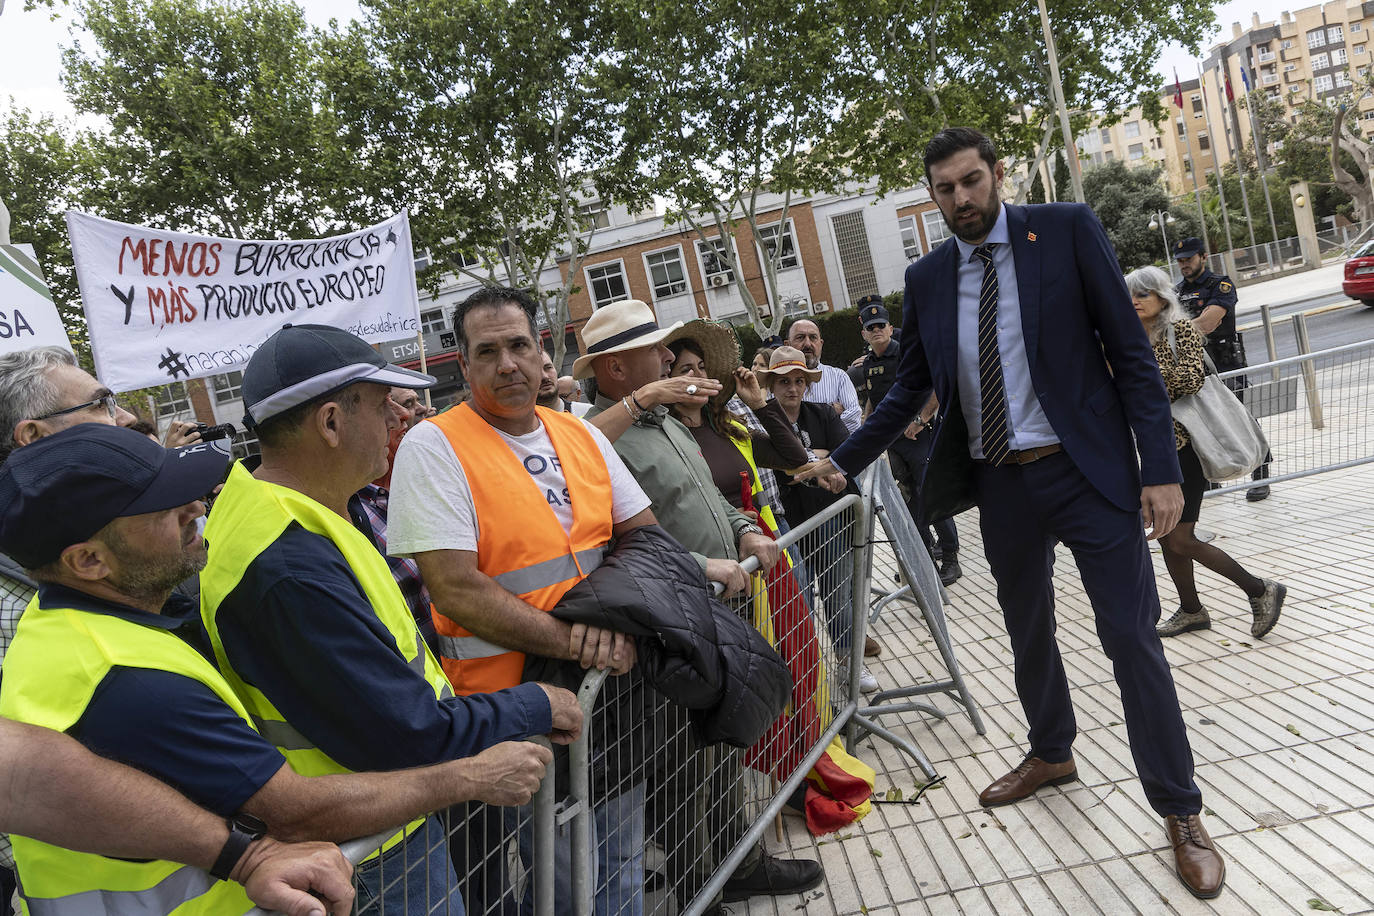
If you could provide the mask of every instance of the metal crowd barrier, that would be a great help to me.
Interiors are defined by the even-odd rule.
[[[1240,396],[1258,422],[1269,443],[1272,457],[1267,483],[1273,484],[1374,461],[1374,444],[1371,440],[1374,410],[1374,341],[1362,341],[1310,353],[1304,321],[1294,320],[1299,355],[1218,374],[1221,379]],[[1248,476],[1205,493],[1209,497],[1245,489],[1255,485]]]
[[[585,716],[583,735],[567,749],[567,771],[555,762],[528,811],[476,805],[448,812],[447,837],[432,843],[425,861],[395,862],[383,852],[382,886],[435,887],[403,898],[399,907],[367,906],[377,880],[359,890],[358,913],[392,916],[449,912],[447,896],[457,885],[472,916],[574,914],[699,914],[712,903],[738,867],[754,858],[763,837],[834,740],[846,731],[890,736],[870,721],[860,721],[859,672],[870,611],[874,521],[872,493],[865,497],[850,495],[791,531],[778,542],[784,549],[796,545],[798,562],[781,561],[770,574],[761,574],[753,557],[743,565],[751,580],[750,592],[725,602],[764,633],[787,662],[796,682],[787,712],[759,742],[747,750],[699,742],[691,713],[650,690],[635,671],[620,677],[588,672],[578,693]],[[388,833],[343,845],[350,862],[361,862],[380,848]],[[960,686],[938,688],[965,704],[976,723],[982,725]],[[434,871],[453,849],[457,870],[435,880]],[[910,575],[935,582],[932,571],[912,568]],[[940,615],[932,630],[948,638]],[[921,595],[917,603],[928,612],[933,599]]]

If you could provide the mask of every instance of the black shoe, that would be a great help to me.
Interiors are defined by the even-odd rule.
[[[1246,500],[1250,502],[1257,502],[1268,498],[1271,492],[1269,484],[1263,484],[1248,489],[1246,493]]]
[[[962,573],[957,558],[957,554],[950,553],[942,563],[939,573],[941,584],[947,587],[951,585],[961,577]]]
[[[745,876],[737,873],[728,880],[723,888],[722,899],[726,902],[742,901],[756,896],[779,896],[800,894],[819,885],[825,874],[819,862],[808,859],[784,859],[765,854],[755,868]]]

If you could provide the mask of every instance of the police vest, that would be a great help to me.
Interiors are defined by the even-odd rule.
[[[209,562],[200,578],[202,616],[220,668],[230,685],[242,700],[257,730],[280,750],[295,771],[306,776],[347,773],[352,771],[335,761],[294,728],[259,689],[245,682],[232,668],[218,631],[216,617],[220,604],[239,584],[251,563],[294,523],[333,542],[357,579],[378,618],[395,642],[379,644],[379,651],[395,651],[428,682],[439,700],[452,695],[444,673],[424,642],[384,557],[372,542],[345,519],[313,499],[289,488],[257,480],[240,464],[235,464],[206,524],[205,539],[209,549]],[[381,849],[386,850],[404,837],[405,830],[390,838]],[[417,819],[405,829],[417,828],[424,820]]]
[[[4,689],[0,697],[0,716],[64,732],[80,720],[96,689],[113,667],[160,670],[182,675],[205,685],[251,726],[251,716],[220,673],[197,651],[174,634],[109,615],[62,608],[39,608],[35,597],[23,615],[4,663]],[[83,916],[107,913],[192,914],[243,914],[254,906],[240,885],[216,879],[200,868],[168,861],[128,861],[68,850],[18,835],[12,835],[13,850],[23,889],[23,911],[34,916]]]
[[[574,416],[536,407],[564,473],[573,513],[572,532],[566,532],[541,490],[499,433],[465,403],[429,421],[440,427],[464,470],[478,524],[477,569],[529,605],[547,612],[572,587],[601,563],[613,528],[611,478],[600,448],[582,421]],[[457,694],[466,695],[515,686],[523,681],[524,654],[487,642],[434,609],[433,614],[443,668]]]

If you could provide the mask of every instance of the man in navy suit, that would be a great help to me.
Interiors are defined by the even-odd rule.
[[[938,519],[978,504],[983,541],[1013,648],[1017,689],[1029,726],[1029,751],[1023,763],[981,792],[980,803],[988,807],[1019,801],[1043,787],[1077,779],[1071,748],[1076,727],[1065,671],[1054,635],[1053,562],[1056,541],[1071,548],[1120,689],[1132,754],[1149,803],[1165,820],[1181,880],[1196,897],[1215,897],[1222,889],[1225,868],[1200,821],[1201,796],[1170,670],[1154,628],[1161,611],[1146,540],[1168,534],[1181,515],[1182,499],[1169,399],[1107,236],[1089,207],[1077,204],[1003,206],[997,192],[1005,174],[988,138],[969,128],[950,128],[929,141],[924,163],[933,196],[955,237],[907,269],[898,381],[860,429],[808,473],[859,472],[899,435],[922,396],[934,387],[942,413],[923,489],[929,517]]]

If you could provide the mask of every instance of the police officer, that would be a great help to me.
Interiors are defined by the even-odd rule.
[[[940,561],[940,579],[946,587],[961,577],[958,559],[958,534],[952,517],[934,523],[934,536],[918,514],[920,472],[929,454],[933,439],[929,426],[937,407],[932,392],[902,436],[889,448],[888,455],[894,477],[903,488],[907,498],[908,509],[929,553]],[[861,404],[869,411],[876,407],[895,382],[899,360],[898,331],[892,326],[880,296],[872,295],[859,300],[862,334],[868,346],[864,355],[852,365],[849,371]]]
[[[1174,247],[1174,256],[1184,278],[1175,290],[1183,307],[1199,332],[1203,334],[1207,351],[1219,373],[1244,368],[1247,364],[1242,336],[1236,330],[1237,291],[1229,277],[1213,273],[1207,266],[1205,247],[1201,238],[1189,237],[1178,241]],[[1246,499],[1253,502],[1263,500],[1271,494],[1269,484],[1261,484],[1248,489]],[[1241,375],[1226,379],[1227,386],[1239,396],[1248,385],[1248,377]],[[1255,470],[1253,477],[1255,481],[1267,479],[1270,456],[1266,456],[1266,461]]]

